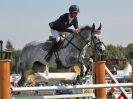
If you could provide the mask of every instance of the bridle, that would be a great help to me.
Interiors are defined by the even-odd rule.
[[[103,44],[105,46],[105,44],[102,41],[100,41],[100,39],[98,39],[98,41],[96,43],[95,40],[94,41],[95,37],[94,36],[91,36],[91,40],[92,41],[90,45],[92,49],[94,49],[95,52],[97,52],[97,53],[101,51],[99,50],[100,48],[97,47],[99,45],[102,45]],[[93,35],[92,33],[91,35]],[[93,32],[90,32],[93,33]],[[92,46],[92,45],[94,45]],[[93,43],[93,44],[92,43]],[[93,47],[94,46],[94,47]]]
[[[69,39],[61,35],[64,39],[65,38],[66,42],[67,41],[69,42],[60,48],[63,49],[65,48],[70,44],[78,50],[79,52],[78,59],[81,55],[81,51],[82,52],[85,46],[89,47],[94,50],[97,51],[98,51],[97,45],[100,44],[105,44],[99,40],[100,41],[95,42],[93,32],[95,32],[91,30],[91,34],[90,32],[91,36],[91,39],[89,40],[85,40],[85,39],[80,33],[78,34],[82,39],[84,43],[85,41],[85,44],[83,48],[80,48],[73,43],[72,41],[74,38],[74,33],[70,40]],[[81,41],[80,40],[80,42],[81,42]],[[93,45],[94,45],[94,46],[93,47]]]

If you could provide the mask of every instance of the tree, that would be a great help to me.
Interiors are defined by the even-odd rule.
[[[12,64],[11,71],[13,72],[17,72],[18,74],[19,71],[19,67],[18,69],[17,63],[18,63],[21,52],[21,50],[15,50],[15,48],[13,52],[12,50]]]
[[[9,51],[13,51],[14,49],[12,44],[11,41],[8,40],[6,44],[6,50]]]
[[[133,52],[133,43],[129,43],[125,49],[125,53],[124,53],[127,59],[131,59],[130,58],[129,52]]]
[[[124,54],[124,48],[123,47],[119,45],[115,46],[111,44],[109,45],[107,45],[105,53],[106,57],[106,58],[111,59],[125,59],[126,58]]]
[[[106,52],[105,50],[104,54],[107,60],[108,59],[119,59],[117,60],[122,59],[127,59],[124,53],[125,52],[125,48],[120,45],[115,46],[111,44],[106,46]],[[123,65],[121,65],[115,64],[117,65],[112,65],[114,66],[110,65],[112,66],[108,65],[108,68],[113,69],[114,67],[118,69],[122,69],[123,67]]]
[[[17,62],[18,62],[20,56],[21,50],[16,50],[14,49],[12,44],[11,41],[8,40],[6,44],[6,49],[4,50],[9,51],[11,51],[12,55],[11,60],[12,61],[11,64],[11,72],[18,72]]]

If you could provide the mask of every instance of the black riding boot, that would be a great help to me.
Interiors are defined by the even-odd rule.
[[[45,57],[45,59],[48,63],[55,49],[56,43],[57,43],[56,40],[57,39],[53,40],[53,43],[51,48],[48,53]]]
[[[60,47],[63,43],[62,41],[56,42],[56,40],[55,40],[50,50],[46,56],[45,58],[48,63],[50,59],[53,53],[53,52],[57,52],[58,51]]]

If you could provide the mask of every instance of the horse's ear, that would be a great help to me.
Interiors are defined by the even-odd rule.
[[[102,26],[100,22],[100,27],[99,25],[98,30],[101,30]]]
[[[92,29],[93,30],[95,30],[95,24],[93,22]]]

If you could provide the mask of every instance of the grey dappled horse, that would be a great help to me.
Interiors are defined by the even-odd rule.
[[[85,49],[86,47],[90,47],[96,51],[97,53],[101,53],[105,48],[103,43],[97,35],[101,34],[100,33],[101,27],[101,23],[99,27],[100,28],[95,29],[95,25],[93,23],[92,27],[88,26],[81,28],[81,32],[78,34],[75,33],[67,35],[65,38],[64,42],[60,47],[60,48],[57,52],[53,53],[53,54],[49,62],[45,61],[44,57],[47,55],[48,51],[51,48],[48,46],[52,45],[48,42],[50,41],[42,42],[38,41],[34,41],[30,43],[29,43],[23,48],[22,53],[20,57],[19,62],[18,64],[20,69],[22,73],[22,78],[24,82],[25,78],[25,72],[30,69],[33,69],[35,64],[40,64],[42,65],[37,67],[41,68],[41,66],[45,66],[51,64],[50,66],[54,66],[58,65],[55,60],[57,59],[57,55],[60,61],[62,66],[67,68],[72,67],[73,64],[82,63],[82,61],[84,57],[85,53]]]

